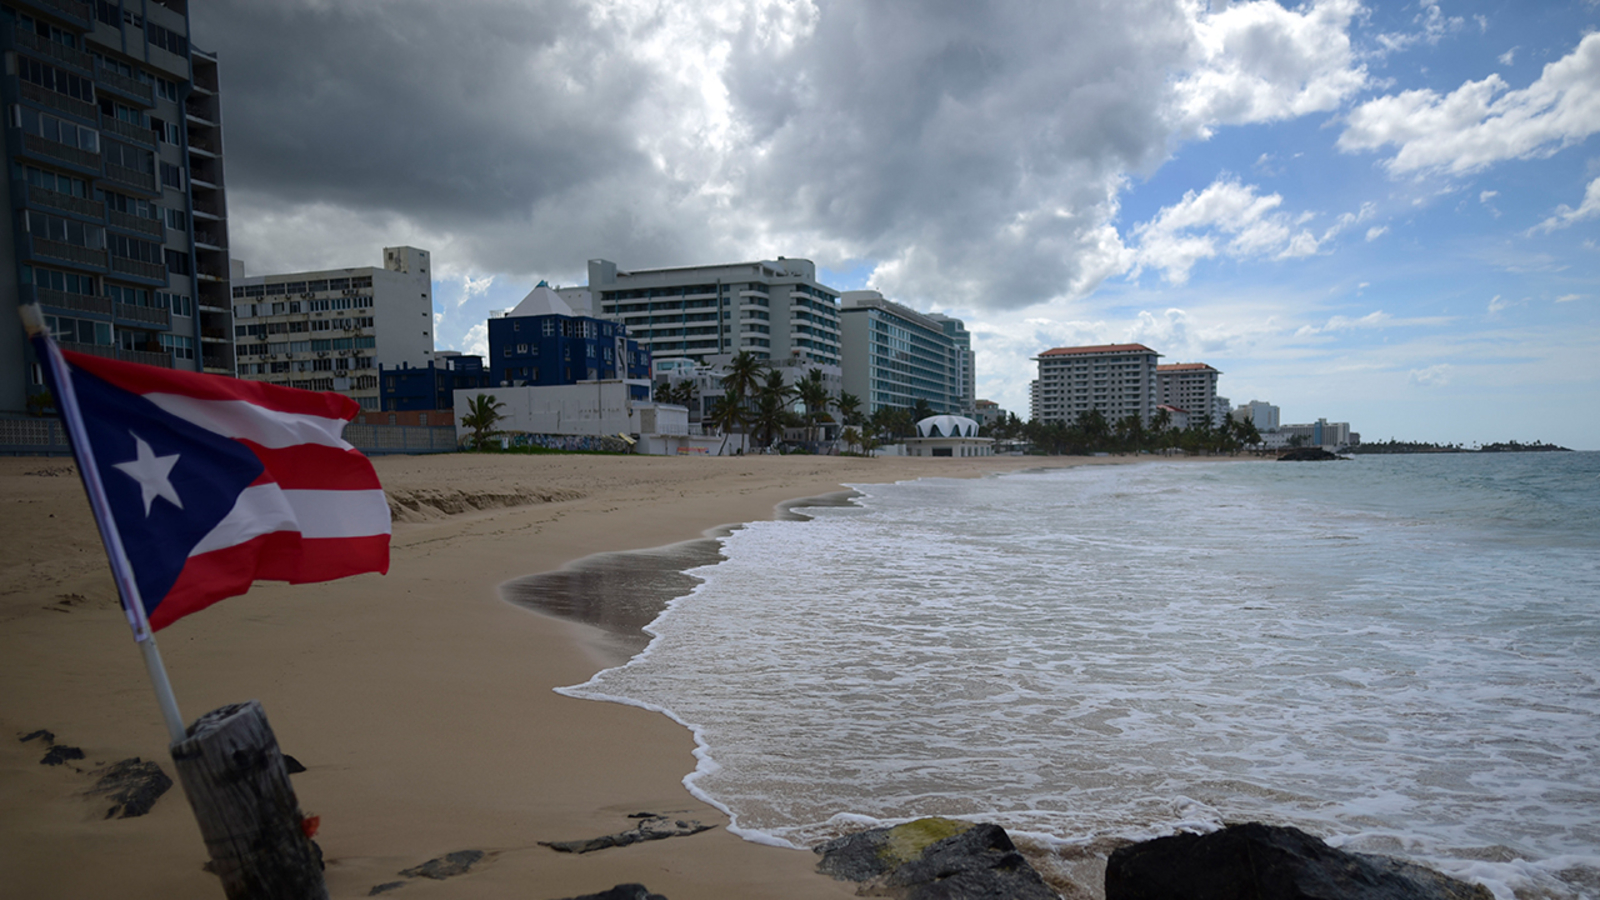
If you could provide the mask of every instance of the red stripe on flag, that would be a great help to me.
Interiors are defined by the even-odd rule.
[[[374,490],[382,487],[369,459],[354,449],[344,450],[326,445],[304,444],[281,448],[268,448],[247,440],[240,440],[262,460],[266,470],[253,484],[276,482],[285,490]]]
[[[351,398],[335,393],[309,391],[221,376],[157,367],[87,355],[73,351],[61,351],[69,363],[123,389],[136,393],[173,393],[198,399],[242,401],[278,412],[351,420],[360,410],[359,404]]]
[[[281,559],[264,560],[255,577],[261,580],[281,580],[296,584],[331,580],[367,572],[384,574],[388,571],[390,534],[361,537],[339,538],[301,538],[299,558],[293,560]]]
[[[229,597],[245,594],[254,580],[275,580],[303,583],[329,580],[372,571],[386,573],[389,566],[389,535],[351,538],[302,539],[298,532],[277,532],[256,537],[240,544],[189,557],[176,582],[163,601],[148,615],[152,630],[159,630],[183,617]]]

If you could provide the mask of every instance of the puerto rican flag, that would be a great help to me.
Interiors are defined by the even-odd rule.
[[[305,583],[388,569],[391,523],[387,502],[370,461],[340,436],[360,407],[349,397],[106,359],[52,348],[66,363],[115,525],[125,548],[151,629],[156,630],[226,597],[244,594],[257,579]]]

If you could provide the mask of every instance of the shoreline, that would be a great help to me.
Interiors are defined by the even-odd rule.
[[[499,585],[608,551],[646,550],[700,538],[718,526],[770,518],[786,502],[840,493],[844,484],[890,482],[932,476],[965,477],[1061,465],[1128,464],[1139,458],[876,459],[755,456],[711,459],[566,456],[506,457],[465,455],[374,460],[397,513],[390,573],[301,586],[266,583],[164,629],[158,636],[184,716],[253,697],[262,701],[282,747],[309,768],[293,779],[303,810],[323,818],[320,834],[331,896],[361,896],[405,869],[450,852],[475,848],[488,854],[469,874],[444,881],[408,880],[407,897],[577,896],[633,881],[672,898],[846,897],[854,888],[816,873],[811,855],[748,842],[728,832],[723,814],[689,795],[681,780],[695,769],[693,736],[672,720],[631,707],[560,697],[552,688],[582,683],[605,666],[588,628],[504,603]],[[0,686],[7,698],[0,720],[13,737],[0,745],[0,866],[19,895],[213,898],[217,881],[200,869],[206,855],[181,792],[169,792],[146,817],[111,821],[86,793],[96,768],[134,755],[170,767],[160,716],[116,601],[80,485],[63,459],[0,459],[0,480],[10,501],[0,551]],[[556,853],[538,844],[626,831],[640,811],[665,812],[718,826],[701,834],[581,855]],[[42,727],[86,753],[78,768],[40,766],[36,746],[17,739]]]

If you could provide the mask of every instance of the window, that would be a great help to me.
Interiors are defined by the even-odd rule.
[[[156,81],[157,95],[161,98],[175,102],[179,100],[178,91],[179,87],[177,83],[157,76]]]
[[[32,283],[39,287],[68,293],[93,296],[97,294],[92,276],[59,271],[32,266]],[[24,283],[27,281],[27,267],[25,267]]]
[[[42,213],[29,209],[25,214],[27,231],[35,237],[66,243],[75,246],[93,249],[100,249],[105,246],[105,232],[101,227]]]
[[[88,182],[82,178],[41,169],[28,165],[23,172],[27,183],[50,191],[86,199],[90,196]]]
[[[52,337],[60,342],[90,344],[109,346],[113,344],[113,335],[111,323],[61,316],[45,315],[45,324]]]
[[[188,45],[186,37],[163,27],[152,22],[148,26],[146,30],[150,43],[178,56],[188,56]],[[158,79],[158,86],[163,79]],[[170,99],[176,99],[175,95]]]
[[[289,344],[289,352],[294,353],[307,353],[311,352],[311,343],[308,339],[301,341],[291,341]]]
[[[516,353],[520,355],[525,355],[528,353],[529,345],[525,343],[521,343],[516,346]]]
[[[505,345],[503,349],[503,356],[510,358],[513,354],[513,349],[511,345]]]
[[[168,249],[164,250],[166,267],[171,274],[186,276],[192,274],[191,262],[188,255],[177,250]]]
[[[83,102],[91,104],[96,104],[93,80],[72,74],[24,56],[17,56],[16,60],[18,76],[23,80]]]
[[[180,190],[183,190],[183,170],[180,166],[162,162],[160,168],[161,183],[165,186]]]
[[[170,209],[165,210],[166,216],[166,222],[168,227],[180,232],[187,232],[188,228],[188,222],[187,213],[180,209]]]
[[[194,359],[194,341],[193,337],[163,333],[158,336],[162,347],[173,354],[174,358],[190,360]],[[273,370],[277,371],[278,363],[273,364]]]
[[[78,125],[26,107],[13,106],[13,122],[25,133],[34,135],[50,141],[90,152],[99,152],[99,136],[96,130]]]
[[[154,157],[151,152],[112,140],[105,140],[104,157],[108,165],[118,166],[148,175],[154,174]]]

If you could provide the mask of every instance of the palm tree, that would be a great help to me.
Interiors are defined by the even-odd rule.
[[[847,392],[841,392],[840,396],[834,401],[834,406],[838,411],[845,425],[859,425],[863,422],[860,410],[861,402],[859,397]]]
[[[503,416],[500,410],[506,406],[492,395],[479,394],[469,402],[468,412],[461,417],[461,424],[473,431],[469,441],[473,450],[483,450],[489,439],[501,433],[494,427]]]
[[[823,377],[822,369],[812,367],[805,378],[801,379],[794,389],[800,401],[805,405],[808,428],[808,439],[814,442],[820,439],[817,434],[817,428],[823,421],[832,421],[827,411],[833,401]]]
[[[847,450],[852,450],[863,442],[862,434],[853,426],[846,426],[842,431],[840,435],[840,439],[844,444]]]
[[[784,383],[782,372],[775,369],[769,369],[755,397],[755,404],[749,425],[764,436],[764,446],[770,447],[776,434],[780,434],[788,424],[792,414],[787,404],[794,390]]]
[[[913,425],[936,414],[929,403],[925,398],[918,398],[911,411],[912,421]]]

